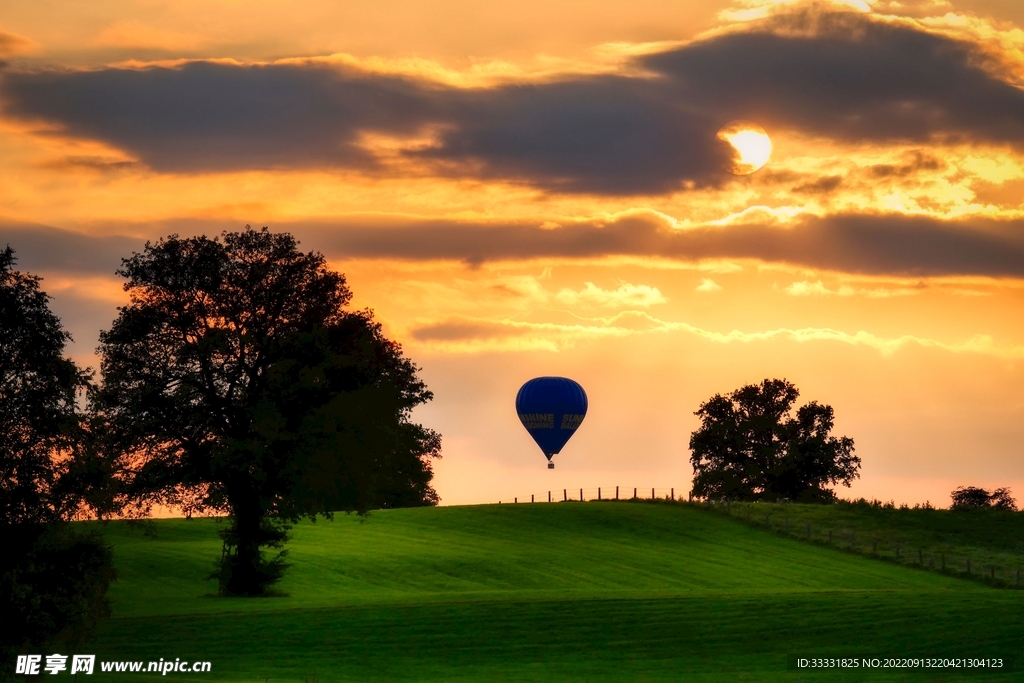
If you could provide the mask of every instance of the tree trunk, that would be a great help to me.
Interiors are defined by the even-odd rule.
[[[232,524],[236,543],[234,552],[231,556],[231,568],[225,587],[227,593],[237,595],[258,595],[265,591],[258,577],[262,556],[260,549],[260,528],[262,516],[257,506],[247,505],[234,507],[232,515]]]
[[[286,566],[283,561],[285,552],[281,552],[272,560],[265,560],[262,547],[280,548],[288,536],[286,527],[269,518],[259,502],[259,495],[250,490],[228,494],[231,525],[221,533],[225,548],[216,576],[219,580],[219,591],[222,595],[251,596],[265,595],[271,585],[280,579]]]

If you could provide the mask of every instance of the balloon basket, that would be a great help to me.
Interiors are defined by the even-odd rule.
[[[549,462],[547,466],[548,469],[554,469],[554,467],[555,467],[553,462]]]

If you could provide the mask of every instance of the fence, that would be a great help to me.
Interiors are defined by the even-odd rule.
[[[992,558],[944,549],[933,544],[914,543],[908,539],[892,535],[884,530],[865,530],[796,520],[786,513],[784,503],[770,506],[753,503],[734,504],[727,502],[704,502],[700,505],[776,533],[803,541],[834,548],[851,553],[965,578],[970,578],[1001,587],[1022,588],[1020,565],[996,561]]]
[[[506,499],[498,500],[499,504],[511,503],[516,504],[526,503],[603,501],[624,500],[682,500],[682,498],[677,499],[675,488],[639,487],[614,487],[552,489],[538,494],[532,493],[521,497],[515,496],[510,500]]]
[[[540,494],[531,494],[520,497],[513,497],[511,501],[507,499],[499,500],[498,504],[543,503],[577,503],[589,501],[680,501],[684,500],[682,493],[677,499],[675,487],[664,488],[637,486],[599,486],[595,488],[554,488]]]
[[[852,553],[946,574],[979,580],[992,585],[1023,589],[1020,566],[987,558],[940,548],[933,545],[914,544],[906,539],[888,535],[882,530],[864,530],[796,520],[785,512],[785,504],[762,505],[757,503],[705,502],[692,502],[682,488],[678,497],[674,487],[665,488],[615,487],[554,489],[538,494],[499,500],[499,504],[521,504],[567,502],[640,500],[681,502],[710,509],[745,522],[791,538]]]

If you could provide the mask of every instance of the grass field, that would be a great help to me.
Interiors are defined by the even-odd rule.
[[[734,503],[727,506],[719,503],[712,506],[716,511],[788,536],[904,564],[957,575],[1012,588],[1024,588],[1024,512],[991,509],[961,510],[898,507],[862,501],[854,504],[846,501],[831,505],[806,505],[783,503]]]
[[[786,655],[1000,656],[1009,660],[1024,650],[1024,591],[1007,590],[846,553],[788,538],[695,506],[640,503],[560,503],[412,509],[376,512],[364,521],[353,516],[297,525],[290,547],[292,567],[280,587],[287,597],[250,599],[210,597],[216,585],[206,579],[220,551],[216,519],[155,521],[155,539],[118,522],[106,526],[121,577],[112,588],[115,614],[88,646],[101,660],[210,660],[214,668],[209,674],[167,674],[179,681],[311,681],[314,670],[318,681],[657,681],[1024,680],[1022,673],[883,672],[788,672]],[[94,681],[153,680],[158,674],[96,674]]]

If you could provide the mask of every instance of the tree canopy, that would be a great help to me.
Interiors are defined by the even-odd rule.
[[[830,436],[834,421],[834,410],[829,406],[812,401],[792,411],[800,391],[786,380],[766,379],[761,384],[747,385],[725,396],[717,394],[701,405],[695,413],[701,420],[700,427],[690,437],[691,461],[694,470],[693,495],[699,498],[745,500],[774,500],[825,501],[834,499],[835,493],[827,487],[840,483],[847,486],[859,475],[860,460],[854,453],[854,442],[851,438]]]
[[[0,254],[0,472],[0,659],[8,662],[21,647],[81,641],[99,618],[109,613],[106,592],[113,577],[111,548],[96,535],[72,529],[66,522],[74,517],[89,496],[89,480],[83,448],[88,436],[85,420],[77,405],[77,397],[88,385],[90,377],[63,354],[70,337],[57,317],[49,309],[47,296],[40,288],[40,278],[16,271],[14,251],[8,246]]]
[[[70,336],[48,306],[48,297],[40,288],[40,278],[14,270],[16,258],[9,246],[0,253],[0,355],[0,518],[6,524],[38,524],[66,518],[73,514],[79,502],[70,490],[60,485],[61,476],[67,472],[71,454],[78,442],[76,435],[82,420],[76,402],[79,392],[88,386],[88,376],[63,354]]]
[[[279,578],[284,570],[283,554],[265,560],[261,547],[281,547],[286,539],[286,524],[304,516],[387,507],[436,504],[438,498],[431,486],[430,458],[440,456],[440,436],[410,420],[412,409],[432,398],[412,362],[382,332],[371,311],[347,311],[351,297],[344,276],[329,269],[322,254],[300,252],[292,235],[248,228],[218,238],[169,236],[124,260],[120,271],[131,299],[108,330],[100,334],[103,384],[94,396],[94,406],[109,427],[109,448],[119,456],[126,497],[182,505],[188,510],[226,510],[233,523],[222,535],[226,553],[218,571],[222,593],[259,594]]]

